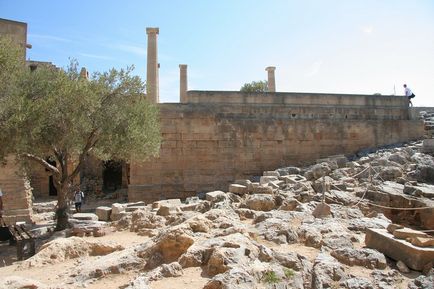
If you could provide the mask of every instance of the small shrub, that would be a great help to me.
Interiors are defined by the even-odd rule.
[[[284,270],[283,268],[284,274],[286,278],[287,279],[292,279],[295,273],[292,269],[288,268],[284,268]]]
[[[272,284],[280,282],[280,278],[278,277],[274,271],[268,271],[266,272],[265,272],[262,279],[263,279],[263,282],[270,284]]]

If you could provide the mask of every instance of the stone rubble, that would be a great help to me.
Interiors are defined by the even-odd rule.
[[[35,256],[25,261],[22,266],[39,266],[77,257],[77,270],[70,274],[64,285],[85,286],[108,275],[135,272],[137,276],[120,288],[152,288],[152,282],[168,278],[182,278],[185,268],[198,267],[209,280],[203,289],[254,288],[300,288],[311,289],[334,288],[432,288],[432,263],[426,262],[416,267],[404,257],[397,259],[386,251],[371,247],[367,236],[376,230],[383,232],[419,248],[434,250],[432,236],[410,228],[434,229],[434,186],[424,183],[434,183],[434,157],[418,152],[418,146],[411,144],[406,146],[378,150],[347,159],[343,156],[330,156],[306,168],[286,167],[264,172],[257,182],[239,179],[229,186],[227,191],[214,191],[203,194],[205,199],[189,198],[185,203],[178,199],[165,200],[148,204],[140,203],[114,204],[110,207],[99,207],[96,212],[99,222],[89,215],[86,220],[72,220],[72,234],[81,236],[90,234],[88,228],[95,236],[96,227],[121,231],[127,230],[150,238],[146,242],[126,248],[97,241],[90,243],[78,237],[55,240],[44,245]],[[97,256],[94,260],[80,259],[81,256]],[[393,210],[387,207],[401,207],[409,210]],[[63,252],[52,258],[56,251]]]

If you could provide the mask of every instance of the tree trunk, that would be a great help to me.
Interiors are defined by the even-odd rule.
[[[66,229],[69,225],[68,218],[68,214],[67,193],[67,188],[63,183],[60,188],[60,190],[58,190],[58,200],[57,207],[55,215],[57,220],[56,229],[54,230],[58,231]]]

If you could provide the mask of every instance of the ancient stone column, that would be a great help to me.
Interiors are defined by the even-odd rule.
[[[268,73],[268,91],[271,92],[276,92],[275,79],[275,67],[269,66],[271,67],[266,67],[266,69],[265,69]]]
[[[185,64],[181,64],[179,65],[180,71],[180,102],[182,103],[186,103],[187,101],[188,79],[187,81],[187,65]]]
[[[80,73],[80,78],[88,80],[89,76],[89,73],[85,67],[82,67]]]
[[[159,33],[159,28],[146,28],[146,32],[148,36],[147,51],[147,92],[148,98],[151,102],[155,103],[159,103],[159,68],[157,56],[158,56],[157,45],[157,36]]]

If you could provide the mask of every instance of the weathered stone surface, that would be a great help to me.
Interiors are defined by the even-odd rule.
[[[206,195],[206,200],[214,203],[223,201],[227,199],[227,198],[226,194],[222,191],[215,191],[211,192],[207,192]]]
[[[176,206],[180,206],[182,203],[180,199],[166,199],[168,200],[163,200],[154,202],[152,203],[152,207],[153,209],[157,209],[163,204]]]
[[[404,262],[400,261],[399,260],[396,264],[397,267],[400,272],[405,273],[410,273],[410,270]]]
[[[90,213],[76,213],[71,217],[74,219],[81,220],[98,221],[98,216],[96,214]]]
[[[47,289],[50,287],[43,284],[43,283],[33,279],[16,276],[6,276],[8,277],[3,277],[0,281],[0,288],[9,289]]]
[[[168,216],[175,213],[180,212],[180,210],[178,206],[167,203],[161,203],[159,207],[157,213],[157,215],[164,216]]]
[[[71,259],[88,256],[100,256],[109,254],[116,251],[122,250],[125,248],[118,244],[111,242],[100,242],[102,241],[94,242],[88,241],[78,237],[72,237],[68,238],[62,238],[56,239],[41,246],[37,254],[21,263],[21,268],[40,267],[49,264],[54,264],[62,262],[66,260]]]
[[[96,215],[98,216],[98,220],[101,221],[109,221],[112,209],[110,207],[102,206],[101,206],[96,208]]]
[[[139,252],[138,256],[147,260],[146,268],[152,269],[164,263],[170,263],[176,261],[182,254],[186,252],[189,247],[195,242],[189,231],[184,228],[180,227],[174,227],[160,233],[154,240],[155,244],[147,248],[143,251]]]
[[[250,289],[255,288],[257,282],[255,278],[250,273],[240,269],[241,268],[234,268],[223,274],[217,275],[210,280],[202,289]]]
[[[231,184],[229,187],[229,192],[240,195],[244,195],[244,194],[248,193],[247,186],[236,184]]]
[[[245,202],[247,207],[250,209],[258,211],[269,211],[275,208],[275,203],[274,198],[272,195],[266,194],[256,194],[248,196],[248,197]]]
[[[367,248],[358,249],[346,248],[339,248],[331,252],[331,255],[344,264],[351,266],[357,265],[372,269],[376,268],[381,269],[385,269],[387,265],[385,257],[383,254],[378,252],[378,251]]]
[[[336,260],[329,255],[325,253],[320,253],[315,260],[313,268],[312,277],[312,288],[314,289],[331,288],[335,282],[339,281],[345,278],[346,276],[344,269]]]
[[[415,237],[421,237],[425,238],[429,236],[426,233],[415,230],[414,230],[407,228],[401,228],[399,229],[395,229],[393,232],[393,236],[399,239],[405,239]]]
[[[330,216],[331,214],[331,210],[329,205],[325,203],[319,203],[315,208],[315,209],[312,213],[312,215],[316,218],[325,218]]]
[[[429,247],[434,246],[434,238],[430,237],[425,238],[423,237],[410,237],[411,243],[416,246],[421,247]]]
[[[291,228],[286,220],[271,217],[264,220],[256,225],[258,232],[261,236],[267,240],[278,244],[295,243],[298,241],[298,236],[296,232]]]
[[[425,248],[417,247],[404,240],[394,238],[390,233],[383,229],[367,229],[366,233],[365,242],[367,247],[375,249],[383,253],[393,259],[403,261],[410,269],[421,271],[426,264],[434,260],[434,248]]]
[[[264,185],[254,186],[252,192],[254,194],[272,194],[273,192],[273,188],[267,184],[268,185]]]
[[[374,285],[369,279],[361,277],[355,277],[347,279],[339,284],[345,287],[343,288],[350,289],[375,289]]]
[[[420,276],[415,279],[408,284],[408,289],[434,289],[434,275],[428,276],[422,276],[424,275]]]
[[[147,207],[143,206],[127,206],[125,209],[126,212],[133,212],[139,210],[145,209]]]

